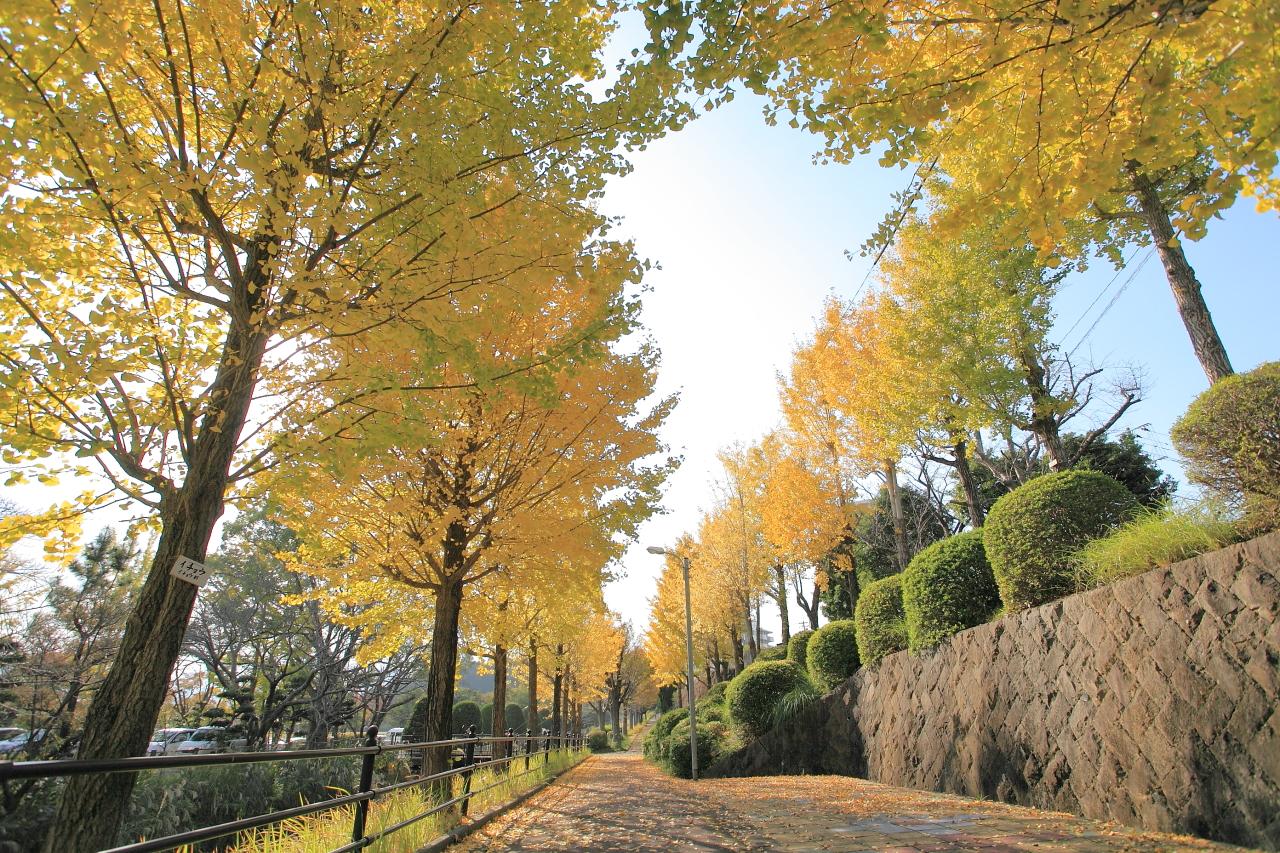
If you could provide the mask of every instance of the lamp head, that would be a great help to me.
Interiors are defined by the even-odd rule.
[[[664,548],[659,546],[648,546],[646,549],[648,553],[658,555],[666,555],[668,551]]]

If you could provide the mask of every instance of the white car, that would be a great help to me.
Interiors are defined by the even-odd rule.
[[[146,755],[152,756],[176,754],[181,743],[185,741],[196,730],[189,728],[168,728],[156,730],[152,736],[147,748]]]
[[[187,739],[178,743],[176,751],[179,754],[201,754],[218,753],[242,750],[247,746],[247,738],[233,738],[231,733],[224,727],[209,726],[199,728],[187,735]]]
[[[16,757],[33,743],[37,743],[44,738],[45,730],[37,729],[33,733],[19,729],[20,733],[0,742],[0,756]]]

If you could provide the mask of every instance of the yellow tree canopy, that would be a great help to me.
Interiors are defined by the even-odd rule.
[[[921,4],[898,0],[861,5],[763,0],[727,12],[713,5],[703,11],[717,34],[711,45],[749,45],[748,53],[764,67],[747,75],[749,84],[772,92],[777,107],[826,138],[825,154],[842,161],[884,143],[883,163],[934,163],[972,188],[975,205],[1020,212],[1006,232],[1019,238],[1029,229],[1034,244],[1049,252],[1070,239],[1068,223],[1125,207],[1134,169],[1153,176],[1179,172],[1200,160],[1203,180],[1189,185],[1174,224],[1193,237],[1203,233],[1205,222],[1244,191],[1272,209],[1280,201],[1275,134],[1280,124],[1280,49],[1273,36],[1280,27],[1280,9],[1270,0],[1231,0],[1209,3],[1143,1],[1120,6],[1098,0],[1028,6],[1012,0],[978,3],[966,0]]]

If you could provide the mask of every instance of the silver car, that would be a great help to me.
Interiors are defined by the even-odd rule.
[[[186,740],[180,742],[177,746],[176,752],[180,754],[204,754],[243,750],[246,746],[248,741],[244,738],[233,738],[232,734],[224,727],[209,726],[198,728],[186,736]]]
[[[191,728],[168,728],[156,730],[152,736],[145,753],[149,756],[176,754],[181,743],[185,741],[195,730]]]

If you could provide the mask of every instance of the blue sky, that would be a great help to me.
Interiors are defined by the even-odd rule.
[[[890,193],[905,188],[908,174],[880,168],[872,155],[846,166],[813,164],[818,139],[803,131],[763,123],[761,99],[740,95],[736,100],[633,156],[635,171],[611,184],[601,209],[624,220],[614,235],[634,238],[640,254],[662,265],[648,277],[643,320],[663,352],[662,390],[679,390],[682,400],[665,429],[666,440],[686,460],[667,490],[667,514],[650,520],[624,561],[625,577],[606,590],[609,603],[638,625],[644,625],[660,559],[644,553],[643,545],[667,543],[696,525],[700,509],[710,504],[716,449],[736,441],[750,442],[779,421],[775,374],[787,368],[793,349],[809,335],[823,300],[830,294],[852,296],[865,277],[871,262],[856,251],[891,205]],[[1086,330],[1093,329],[1076,354],[1099,363],[1133,366],[1143,371],[1147,389],[1144,401],[1132,409],[1120,426],[1149,427],[1142,439],[1170,473],[1181,474],[1167,436],[1170,425],[1207,383],[1178,316],[1159,260],[1153,255],[1129,281],[1145,250],[1118,277],[1110,262],[1098,258],[1085,273],[1069,277],[1056,303],[1056,340],[1074,348]],[[1211,226],[1207,238],[1186,248],[1236,370],[1280,357],[1276,328],[1280,312],[1280,216],[1257,213],[1247,198]],[[1094,322],[1121,288],[1120,296],[1094,327]]]

